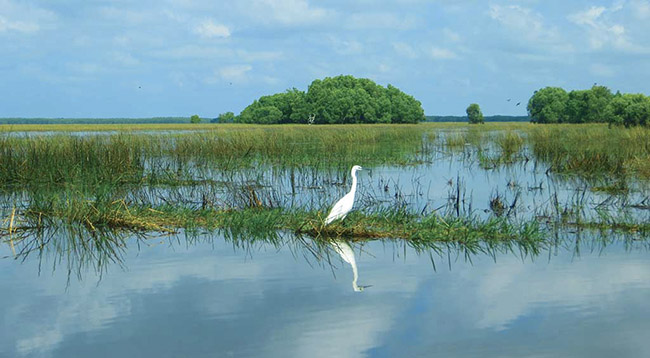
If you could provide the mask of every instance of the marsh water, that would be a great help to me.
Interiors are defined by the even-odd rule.
[[[509,245],[468,248],[449,243],[423,248],[398,239],[360,242],[341,240],[325,241],[281,231],[272,237],[234,236],[218,231],[193,230],[166,235],[151,233],[124,236],[108,255],[79,246],[71,250],[60,243],[85,234],[57,228],[30,238],[40,250],[17,251],[4,241],[0,248],[0,308],[0,357],[305,357],[391,357],[395,356],[488,357],[650,357],[650,245],[647,238],[633,233],[585,230],[570,225],[545,231],[551,239],[535,250]],[[401,206],[411,211],[480,217],[507,216],[512,220],[567,221],[595,219],[649,221],[647,182],[629,181],[623,194],[592,189],[598,185],[610,185],[613,181],[555,175],[525,152],[509,165],[491,167],[478,163],[474,152],[439,150],[410,165],[371,165],[359,175],[360,186],[355,209],[362,212]],[[207,182],[190,186],[141,186],[126,193],[130,200],[150,203],[169,202],[188,207],[227,200],[233,193],[225,182],[255,188],[258,198],[280,207],[304,207],[324,210],[349,189],[348,168],[307,168],[281,169],[263,166],[227,173],[203,167],[193,169],[192,176]],[[3,193],[2,219],[7,217],[10,208],[29,200],[29,192]]]
[[[433,255],[417,252],[398,242],[372,242],[351,245],[358,271],[358,285],[367,286],[361,293],[353,291],[353,268],[333,250],[317,256],[305,246],[310,242],[274,244],[237,245],[215,234],[192,238],[190,244],[182,235],[176,238],[162,237],[141,242],[132,238],[121,265],[113,265],[100,275],[90,268],[70,278],[65,263],[52,270],[56,256],[19,262],[1,259],[0,303],[3,308],[0,342],[0,357],[63,357],[82,356],[105,357],[215,357],[226,356],[329,357],[394,356],[493,357],[552,356],[575,357],[641,357],[650,354],[650,304],[650,266],[648,246],[640,243],[612,242],[605,246],[593,243],[589,237],[569,238],[563,244],[530,257],[514,251],[466,256],[452,248]]]

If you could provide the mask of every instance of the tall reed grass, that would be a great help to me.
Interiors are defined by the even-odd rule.
[[[158,134],[154,135],[122,133],[111,135],[69,136],[65,135],[17,137],[8,135],[0,136],[0,185],[11,186],[80,184],[95,185],[100,183],[133,184],[151,183],[153,179],[172,178],[182,181],[192,176],[191,169],[200,166],[208,166],[221,170],[251,168],[264,164],[280,167],[345,167],[361,163],[367,165],[406,164],[417,159],[417,153],[425,149],[422,130],[414,126],[288,126],[284,127],[244,126],[225,127],[218,130],[177,134]]]
[[[539,159],[548,163],[553,171],[565,173],[578,173],[584,175],[604,175],[637,176],[644,178],[650,178],[650,128],[637,127],[633,128],[609,128],[605,125],[555,125],[551,126],[539,126],[530,131],[529,138],[533,153]]]

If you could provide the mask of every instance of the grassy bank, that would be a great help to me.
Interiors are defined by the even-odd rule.
[[[56,225],[81,225],[91,232],[122,230],[138,232],[173,232],[179,229],[190,229],[223,230],[234,236],[266,236],[278,230],[319,237],[346,237],[357,239],[393,238],[414,241],[458,242],[465,243],[484,241],[535,241],[541,239],[539,227],[536,223],[514,224],[502,218],[479,219],[472,217],[444,217],[434,214],[422,216],[400,210],[383,210],[367,214],[354,212],[344,221],[324,226],[325,212],[296,209],[253,207],[242,209],[189,208],[175,205],[163,205],[152,207],[129,206],[125,201],[100,202],[69,198],[64,201],[39,201],[24,210],[12,213],[11,226],[1,228],[0,233],[4,237],[22,231],[37,230]]]
[[[483,219],[472,216],[443,216],[436,214],[419,215],[396,209],[380,210],[369,213],[352,212],[344,221],[324,226],[325,212],[310,210],[254,207],[237,210],[208,208],[196,209],[172,205],[164,205],[153,207],[130,206],[124,201],[103,202],[81,201],[49,202],[12,213],[6,225],[0,228],[0,240],[20,252],[24,240],[29,247],[35,250],[34,235],[55,228],[64,228],[65,232],[77,233],[73,241],[82,250],[86,248],[122,247],[119,233],[135,234],[174,233],[180,230],[199,232],[217,230],[229,238],[240,240],[250,240],[276,238],[278,232],[290,232],[298,236],[303,235],[327,240],[331,238],[345,238],[353,241],[383,239],[395,239],[405,241],[415,247],[434,247],[438,244],[452,244],[470,251],[484,246],[507,245],[515,244],[523,252],[536,253],[543,248],[552,246],[557,239],[551,232],[560,229],[594,230],[609,233],[641,234],[636,238],[642,238],[650,232],[650,223],[594,221],[574,222],[554,222],[548,226],[541,224],[534,220],[525,222],[515,222],[505,218],[492,217]],[[64,242],[56,245],[69,245]]]

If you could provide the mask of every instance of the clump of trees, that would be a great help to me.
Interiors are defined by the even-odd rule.
[[[484,122],[484,117],[481,110],[479,105],[475,103],[471,103],[466,110],[466,111],[468,118],[470,124],[483,124]]]
[[[193,123],[200,123],[201,121],[201,120],[200,116],[195,114],[190,117],[190,122]]]
[[[281,93],[261,97],[243,110],[233,121],[240,123],[260,123],[265,124],[288,123],[307,123],[328,124],[351,123],[416,123],[425,119],[424,112],[420,102],[393,86],[389,85],[385,88],[368,79],[360,79],[347,75],[343,75],[312,81],[306,93],[294,88]]]
[[[235,120],[235,116],[233,112],[226,112],[225,113],[221,113],[218,117],[213,119],[211,122],[214,123],[231,123]]]
[[[536,91],[529,101],[527,108],[532,122],[539,123],[606,123],[629,126],[640,125],[650,125],[650,97],[640,94],[622,94],[618,91],[615,95],[605,86],[594,85],[591,89],[567,92],[563,89],[558,87],[547,87]]]

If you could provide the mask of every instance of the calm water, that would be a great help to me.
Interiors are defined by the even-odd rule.
[[[40,257],[38,251],[15,260],[8,244],[0,243],[0,357],[367,357],[433,356],[452,357],[650,357],[650,243],[646,240],[625,240],[605,234],[574,233],[570,227],[559,235],[556,246],[544,248],[536,257],[503,251],[467,255],[453,248],[418,253],[397,240],[320,246],[306,238],[299,240],[288,235],[274,244],[246,237],[236,243],[217,234],[127,240],[121,261],[100,263],[91,251],[82,262],[52,254],[58,243],[74,242],[59,232]],[[474,152],[455,153],[434,152],[423,164],[404,167],[375,167],[360,173],[356,209],[368,213],[382,206],[403,205],[416,212],[488,217],[496,214],[489,203],[499,197],[512,220],[598,218],[629,218],[642,222],[650,220],[647,183],[630,183],[631,192],[614,195],[589,189],[599,183],[547,174],[547,167],[531,160],[489,170],[479,166]],[[347,170],[299,168],[296,172],[265,167],[246,169],[233,173],[198,166],[192,173],[198,180],[211,179],[208,184],[189,187],[133,187],[123,194],[128,201],[146,206],[169,202],[190,208],[209,203],[231,202],[243,185],[254,187],[259,198],[267,198],[277,206],[324,210],[349,189]],[[1,193],[0,218],[7,218],[14,208],[29,202],[29,192]]]
[[[129,241],[122,265],[113,264],[100,276],[89,267],[70,277],[66,270],[66,260],[45,255],[42,260],[32,255],[23,263],[8,259],[0,259],[0,306],[2,310],[0,356],[5,357],[306,357],[392,357],[396,356],[487,357],[650,357],[650,265],[647,243],[636,241],[601,246],[584,237],[578,250],[571,237],[562,246],[542,251],[538,257],[522,257],[516,253],[470,255],[471,262],[453,250],[432,255],[417,252],[391,241],[352,245],[360,286],[372,285],[360,293],[353,290],[353,268],[334,250],[323,251],[316,256],[299,244],[289,238],[281,245],[255,243],[241,249],[219,236],[206,236],[191,245],[182,237]],[[1,256],[11,254],[4,246]]]

